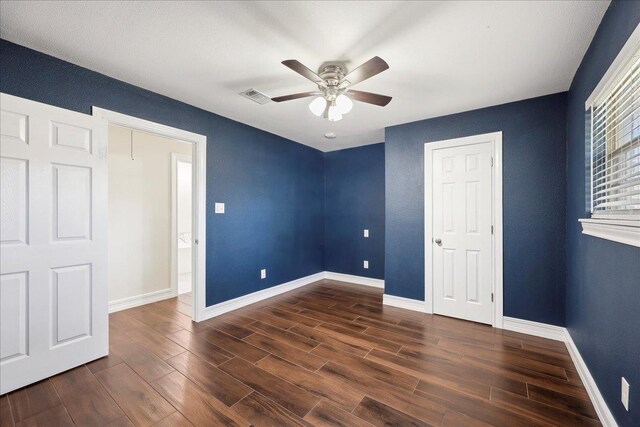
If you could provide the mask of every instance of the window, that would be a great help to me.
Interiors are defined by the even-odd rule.
[[[631,65],[619,83],[609,91],[601,102],[591,107],[591,209],[593,216],[602,217],[612,214],[640,214],[640,55],[636,55]]]
[[[590,194],[590,202],[591,218],[581,220],[583,227],[583,233],[640,247],[640,25],[620,53],[603,79],[585,105],[587,129],[586,135],[589,152]]]

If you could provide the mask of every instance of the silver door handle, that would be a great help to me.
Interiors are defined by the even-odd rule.
[[[442,239],[438,238],[437,239],[436,237],[435,242],[438,246],[442,246]]]

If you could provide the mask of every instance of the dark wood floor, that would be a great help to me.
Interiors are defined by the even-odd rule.
[[[180,297],[110,315],[110,356],[1,397],[0,414],[1,425],[78,425],[97,426],[156,425],[160,426],[207,425],[339,425],[348,426],[391,425],[476,426],[599,425],[595,412],[563,343],[439,316],[427,315],[381,305],[382,290],[337,282],[323,281],[199,324],[190,322],[189,297]]]

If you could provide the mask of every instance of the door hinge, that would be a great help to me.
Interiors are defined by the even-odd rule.
[[[495,158],[491,157],[491,167],[495,166],[494,165],[494,159]]]
[[[494,227],[492,224],[491,229],[491,233],[493,236],[494,232]]]
[[[491,301],[493,304],[494,300],[494,293],[491,293]]]
[[[195,239],[195,244],[199,244],[199,240],[197,239]]]

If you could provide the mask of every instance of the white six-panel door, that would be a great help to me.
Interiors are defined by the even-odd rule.
[[[107,217],[106,122],[98,118],[0,93],[0,226],[0,394],[10,391],[108,354],[107,271]]]
[[[493,320],[492,287],[493,260],[492,255],[492,142],[441,148],[433,151],[432,160],[432,202],[433,288],[433,303],[434,313],[490,324]]]

